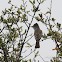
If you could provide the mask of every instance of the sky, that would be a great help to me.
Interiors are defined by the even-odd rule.
[[[49,62],[49,58],[50,59],[55,56],[56,56],[56,51],[53,51],[51,50],[55,48],[55,42],[51,41],[51,39],[47,39],[49,40],[45,40],[45,41],[40,43],[40,47],[41,46],[39,50],[38,48],[39,52],[39,53],[42,57],[43,59],[44,57],[44,60]],[[61,23],[62,21],[62,7],[61,9],[62,4],[62,0],[52,0],[52,18],[53,17],[57,20],[55,21]],[[0,14],[1,16],[1,11],[5,9],[5,8],[9,8],[10,6],[8,3],[9,0],[0,0]],[[42,6],[42,10],[44,13],[48,10],[46,10],[49,6],[50,8],[50,2],[51,0],[46,0]],[[16,6],[19,6],[21,2],[19,1],[21,0],[12,0],[13,4],[16,4]],[[28,33],[33,33],[35,31],[31,28],[30,27],[31,31]],[[46,29],[41,27],[40,29],[43,29],[43,32],[47,32],[44,30]],[[34,39],[30,41],[34,41],[35,41],[34,36],[32,39]],[[39,23],[38,21],[39,25],[40,27],[41,25],[40,21]],[[39,57],[37,58],[40,60],[42,59]],[[32,24],[33,25],[35,22]],[[41,61],[43,62],[43,60]],[[34,43],[35,43],[36,42],[34,42]],[[40,58],[40,59],[39,59],[39,58]]]

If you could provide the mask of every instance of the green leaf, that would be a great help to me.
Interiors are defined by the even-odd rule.
[[[50,31],[47,35],[47,36],[51,36],[52,34]]]
[[[39,15],[42,19],[42,14],[40,14]]]
[[[33,4],[35,4],[35,0],[33,2]]]
[[[30,45],[30,43],[27,43],[27,45]]]
[[[22,9],[22,4],[20,8]]]
[[[19,8],[17,11],[18,15],[19,14],[21,13]]]
[[[47,37],[44,33],[43,38],[47,38]]]
[[[61,37],[62,39],[62,34]]]
[[[32,4],[34,3],[30,0],[28,1]]]
[[[45,13],[48,14],[48,13],[51,14],[51,13],[52,12],[48,11]]]
[[[44,21],[47,22],[47,19]]]
[[[53,34],[52,36],[52,41],[54,39],[55,41],[55,36]]]
[[[42,18],[41,22],[44,23],[43,19]]]
[[[50,30],[52,27],[52,25],[50,25]]]
[[[28,46],[25,47],[33,47],[29,44],[31,43],[27,43]]]
[[[53,19],[52,17],[52,21],[55,21],[54,17]]]
[[[1,19],[3,22],[3,17],[1,15]]]
[[[38,50],[35,55],[35,58],[39,52]]]
[[[8,4],[9,3],[11,3],[11,0],[9,0]]]
[[[23,17],[24,20],[26,18],[26,14],[24,14]]]
[[[11,9],[13,9],[13,6],[11,6]]]
[[[36,56],[39,52],[38,50],[36,53]]]
[[[45,0],[42,0],[44,1],[41,1],[42,4]]]
[[[40,21],[40,18],[39,17],[35,17],[36,20]]]
[[[31,46],[27,46],[25,47],[29,47]]]
[[[31,62],[31,59],[28,60]]]
[[[61,24],[57,23],[58,28],[62,27],[61,26]]]
[[[0,36],[0,41],[1,43],[2,39]]]
[[[21,62],[29,62],[27,61],[21,60],[23,61]]]

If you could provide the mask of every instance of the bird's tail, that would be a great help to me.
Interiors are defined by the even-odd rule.
[[[40,46],[39,41],[36,41],[35,49],[36,48],[40,48]]]

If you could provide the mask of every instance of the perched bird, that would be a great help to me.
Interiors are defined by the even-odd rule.
[[[38,24],[36,23],[32,26],[34,30],[34,35],[36,42],[35,48],[40,48],[40,43],[39,42],[42,36],[42,30],[40,29]]]

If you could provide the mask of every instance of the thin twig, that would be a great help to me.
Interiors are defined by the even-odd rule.
[[[46,62],[43,58],[39,55],[41,59],[45,62]]]
[[[3,28],[0,32],[1,33],[4,29],[6,27],[3,27]]]
[[[23,58],[21,60],[25,59],[26,58],[34,52],[36,50],[33,51]]]
[[[26,43],[35,35],[33,35],[24,43]]]

